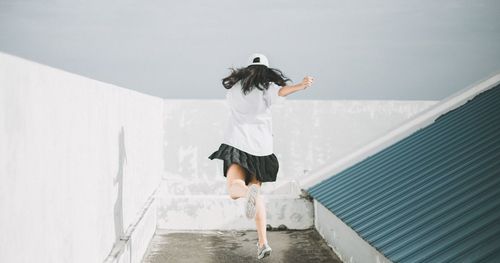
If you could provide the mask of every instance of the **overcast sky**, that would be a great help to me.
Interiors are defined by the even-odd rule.
[[[440,1],[431,0],[349,1],[325,0],[283,0],[279,1],[263,0],[241,1],[232,0],[200,1],[181,0],[117,1],[90,0],[80,1],[44,1],[0,0],[0,51],[25,58],[102,81],[165,98],[195,98],[224,99],[224,90],[219,80],[229,73],[228,67],[243,67],[252,52],[266,53],[272,66],[280,69],[295,82],[299,82],[305,74],[316,77],[315,86],[305,92],[292,94],[292,99],[396,99],[439,100],[492,74],[500,72],[500,0]]]

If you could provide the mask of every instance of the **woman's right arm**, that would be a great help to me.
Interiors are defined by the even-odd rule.
[[[314,78],[309,76],[305,76],[307,77],[304,77],[302,82],[298,84],[290,86],[285,86],[281,87],[278,93],[278,95],[284,97],[297,91],[305,89],[311,86],[314,80]]]

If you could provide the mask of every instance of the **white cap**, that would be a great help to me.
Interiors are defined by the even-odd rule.
[[[248,62],[248,66],[253,65],[264,65],[267,67],[269,67],[269,65],[267,57],[265,55],[257,53],[253,53],[249,58]]]

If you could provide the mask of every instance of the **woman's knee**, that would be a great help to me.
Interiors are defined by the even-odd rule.
[[[240,183],[238,182],[229,182],[227,186],[227,190],[230,198],[234,200],[239,198],[237,190],[238,186],[239,187]]]
[[[241,183],[237,181],[228,181],[227,186],[227,191],[228,193],[230,198],[234,200],[239,198],[239,196],[237,194],[237,189]]]

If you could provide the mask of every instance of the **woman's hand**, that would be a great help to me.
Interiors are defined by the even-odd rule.
[[[303,89],[305,89],[309,87],[313,84],[314,80],[314,78],[310,76],[305,76],[307,77],[304,77],[302,82],[300,83],[303,85]]]

